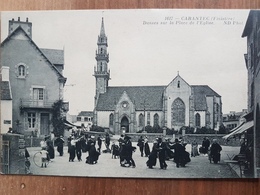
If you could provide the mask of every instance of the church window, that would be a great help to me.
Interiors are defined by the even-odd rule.
[[[154,116],[154,126],[160,125],[159,124],[159,115],[156,113]]]
[[[196,113],[195,118],[195,125],[196,127],[200,127],[201,125],[201,117],[199,113]]]
[[[101,48],[101,54],[103,54],[103,48]]]
[[[172,121],[171,121],[173,126],[184,126],[185,124],[185,105],[183,101],[179,98],[177,98],[177,100],[176,98],[172,104],[171,111],[171,115]]]
[[[180,88],[180,81],[178,81],[177,86],[177,88]]]
[[[142,126],[143,128],[144,124],[144,118],[143,114],[140,114],[139,117],[139,126]]]
[[[109,125],[112,126],[114,121],[114,116],[112,112],[109,116]]]

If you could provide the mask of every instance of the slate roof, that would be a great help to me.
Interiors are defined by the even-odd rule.
[[[116,105],[121,97],[125,91],[129,97],[131,101],[136,105],[135,109],[140,111],[144,109],[144,99],[146,106],[146,110],[155,111],[159,110],[159,111],[163,109],[163,92],[167,86],[130,86],[126,87],[108,87],[106,93],[100,94],[96,108],[97,111],[112,111],[116,109]],[[202,110],[207,110],[206,96],[213,96],[222,97],[207,85],[191,85],[194,92],[194,106],[195,110],[204,111]]]
[[[94,115],[92,111],[82,111],[77,115],[80,116],[93,116]]]
[[[9,83],[9,81],[1,81],[1,100],[12,100],[11,95],[11,91]]]
[[[43,52],[46,57],[50,60],[52,64],[62,64],[63,66],[64,62],[64,52],[63,50],[51,49],[45,49],[41,48],[40,50]]]
[[[218,94],[208,86],[206,85],[193,85],[190,87],[192,87],[194,94],[194,109],[198,111],[206,110],[207,108],[206,96],[213,96],[222,97]]]
[[[125,91],[130,99],[135,105],[135,109],[137,110],[141,110],[145,109],[143,104],[145,99],[146,109],[149,110],[162,110],[163,106],[163,92],[165,88],[165,86],[130,86],[128,87],[109,87],[107,88],[107,92],[103,94],[100,94],[96,109],[98,111],[104,110],[109,111],[115,110],[116,106],[124,91]]]

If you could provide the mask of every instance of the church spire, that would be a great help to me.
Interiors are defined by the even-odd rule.
[[[108,82],[110,78],[110,72],[108,68],[109,56],[108,52],[107,51],[108,44],[107,43],[107,37],[105,33],[104,22],[103,16],[102,18],[100,33],[100,36],[99,34],[97,44],[98,48],[96,52],[96,58],[97,64],[95,67],[94,71],[94,75],[96,79],[96,96],[98,96],[98,95],[106,92],[108,86]]]
[[[103,17],[102,16],[102,21],[101,25],[100,36],[105,36],[105,32],[104,23]]]

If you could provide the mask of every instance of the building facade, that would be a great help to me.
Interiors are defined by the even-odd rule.
[[[9,78],[9,67],[2,66],[1,69],[1,77],[2,75],[1,84],[1,124],[1,133],[3,134],[8,132],[10,127],[11,129],[12,127],[12,95],[10,83]]]
[[[32,23],[27,20],[22,22],[19,17],[17,21],[13,19],[9,21],[9,33],[6,39],[1,44],[1,62],[2,66],[7,66],[10,70],[9,80],[12,91],[12,125],[13,129],[20,133],[27,134],[35,133],[38,135],[44,135],[49,134],[52,130],[51,120],[52,116],[52,111],[51,111],[53,103],[63,99],[63,89],[66,79],[63,75],[64,61],[64,50],[40,49],[32,39]]]
[[[237,127],[246,121],[245,120],[243,117],[246,113],[247,115],[247,109],[243,109],[241,112],[229,111],[231,112],[227,114],[223,114],[223,123],[224,127],[228,130],[231,130]]]
[[[93,111],[81,111],[76,117],[75,121],[73,121],[73,123],[74,125],[80,127],[78,126],[85,128],[88,132],[93,124]]]
[[[251,130],[250,128],[247,133],[252,134],[252,136],[249,141],[252,143],[253,150],[254,166],[254,177],[260,177],[260,72],[260,15],[260,11],[255,10],[251,10],[248,17],[242,36],[247,38],[247,52],[245,55],[246,66],[248,73],[248,110],[253,119],[254,125]]]
[[[208,85],[190,85],[178,74],[168,85],[162,86],[116,86],[118,87],[109,86],[110,72],[108,68],[109,57],[107,37],[105,33],[104,22],[102,17],[101,28],[97,43],[96,59],[97,64],[94,70],[94,76],[96,79],[96,89],[94,115],[93,124],[107,128],[116,134],[121,134],[123,128],[124,132],[134,133],[143,129],[148,125],[153,126],[158,125],[161,127],[179,130],[182,126],[199,127],[206,127],[217,130],[220,124],[222,124],[222,107],[221,96],[213,90]]]

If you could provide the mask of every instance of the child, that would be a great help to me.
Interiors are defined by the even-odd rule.
[[[46,169],[47,166],[46,162],[48,161],[48,156],[47,158],[48,152],[46,151],[46,147],[43,147],[40,153],[41,153],[41,157],[42,163],[41,167],[43,168],[43,164]]]

